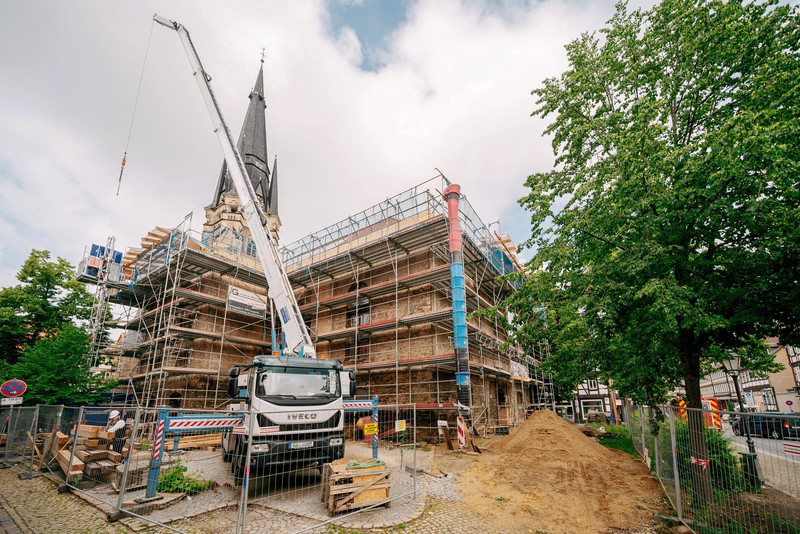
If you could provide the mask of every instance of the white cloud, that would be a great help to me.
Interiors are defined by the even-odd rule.
[[[349,28],[330,38],[324,2],[237,1],[220,4],[173,1],[51,3],[40,0],[6,5],[0,26],[0,198],[5,213],[0,218],[0,287],[14,283],[12,275],[32,248],[47,248],[77,264],[85,245],[116,234],[119,246],[136,246],[140,236],[155,225],[177,225],[191,210],[198,229],[216,184],[222,156],[178,37],[163,26],[154,29],[120,196],[114,194],[153,12],[184,23],[190,30],[230,127],[238,133],[258,67],[262,47],[266,49],[265,80],[269,153],[278,157],[283,245],[435,176],[437,167],[461,187],[484,220],[512,221],[503,227],[519,242],[527,238],[526,217],[515,203],[524,193],[524,177],[553,164],[549,141],[541,137],[545,122],[528,117],[535,104],[530,89],[567,68],[563,46],[583,31],[600,27],[613,11],[613,2],[550,0],[490,9],[476,1],[421,2],[412,6],[405,23],[389,38],[379,73],[359,70],[363,50],[356,34]]]
[[[338,50],[350,64],[357,67],[362,64],[362,51],[361,44],[354,30],[348,27],[344,27],[340,31],[336,41],[336,46]]]

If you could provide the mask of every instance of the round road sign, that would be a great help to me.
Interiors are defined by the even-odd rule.
[[[793,405],[793,401],[789,400],[787,400],[786,403],[786,405],[791,406]]]
[[[22,395],[26,391],[27,387],[26,383],[21,380],[16,380],[12,379],[5,382],[0,386],[0,393],[5,396],[10,397],[16,397]]]

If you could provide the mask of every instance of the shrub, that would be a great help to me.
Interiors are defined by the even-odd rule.
[[[173,493],[183,492],[189,495],[195,495],[211,487],[213,481],[195,478],[191,476],[185,476],[188,469],[179,459],[174,465],[167,470],[159,474],[157,485],[157,491]]]
[[[710,470],[712,486],[716,491],[730,491],[737,492],[745,488],[745,483],[739,461],[732,445],[731,439],[724,437],[721,432],[705,427],[705,435],[709,464],[706,468]],[[678,451],[678,468],[682,487],[689,489],[691,485],[691,456],[689,448],[689,432],[687,423],[675,420],[676,443]]]

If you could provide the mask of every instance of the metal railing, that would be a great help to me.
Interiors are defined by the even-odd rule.
[[[714,410],[701,410],[670,406],[657,407],[631,406],[626,409],[625,421],[636,450],[659,480],[676,513],[678,519],[695,532],[760,532],[769,533],[800,532],[800,414],[767,413],[743,413]]]
[[[231,411],[202,411],[124,407],[76,407],[54,406],[15,407],[0,411],[6,445],[0,448],[0,460],[26,479],[45,474],[93,503],[100,502],[112,520],[130,517],[177,532],[184,532],[212,520],[214,532],[242,532],[268,526],[270,532],[304,532],[324,528],[329,522],[348,529],[390,527],[414,519],[425,500],[425,490],[417,481],[418,470],[429,469],[434,452],[417,441],[418,433],[431,434],[437,419],[449,418],[440,411],[422,410],[418,427],[418,410],[415,404],[378,406],[367,400],[363,407],[357,406],[315,425],[311,432],[300,422],[313,421],[322,411],[311,408],[292,410],[293,421],[285,421],[286,413]],[[119,417],[117,431],[106,431]]]

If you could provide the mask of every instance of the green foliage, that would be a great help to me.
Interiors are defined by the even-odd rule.
[[[210,488],[213,484],[213,481],[201,479],[185,475],[188,469],[179,459],[169,469],[159,474],[157,482],[157,491],[161,492],[178,493],[182,492],[188,495],[195,495]]]
[[[713,429],[705,428],[705,438],[709,463],[707,468],[710,473],[712,488],[718,492],[738,492],[745,488],[745,482],[742,472],[740,463],[731,439],[724,437],[722,433]],[[689,428],[687,424],[676,419],[675,425],[676,441],[678,452],[678,468],[682,487],[688,491],[692,488],[692,481],[691,472],[692,468],[691,459],[692,455],[689,449]]]
[[[525,245],[537,249],[520,288],[502,307],[513,313],[512,328],[523,345],[535,348],[546,341],[553,355],[546,364],[555,374],[557,384],[574,386],[587,378],[614,379],[616,388],[636,401],[653,405],[664,401],[667,393],[684,380],[690,406],[700,407],[699,378],[708,363],[720,360],[728,349],[742,352],[749,370],[777,370],[762,340],[776,334],[787,344],[800,337],[800,189],[796,186],[800,168],[800,19],[798,6],[706,0],[664,0],[649,10],[629,12],[623,2],[600,34],[585,34],[567,46],[569,70],[532,91],[538,102],[532,115],[553,118],[545,133],[552,136],[557,167],[528,177],[529,194],[519,202],[531,213],[532,235]]]
[[[637,459],[638,455],[633,445],[633,441],[630,437],[626,436],[621,437],[617,434],[605,434],[597,437],[597,441],[601,444],[607,447],[624,451],[629,454],[632,458]],[[616,437],[609,437],[614,436]]]
[[[84,284],[74,280],[74,267],[61,257],[51,262],[49,251],[33,250],[17,275],[20,285],[0,289],[0,360],[6,365],[0,365],[0,373],[18,361],[26,345],[33,345],[43,337],[52,336],[65,324],[88,319],[91,312],[92,297],[86,290]]]
[[[99,394],[110,391],[117,385],[115,381],[103,381],[101,377],[90,372],[87,356],[90,339],[83,329],[71,323],[65,323],[49,337],[42,337],[33,345],[24,347],[19,361],[10,367],[9,375],[23,380],[29,385],[25,395],[26,403],[59,404],[72,402],[79,404],[99,400]]]

